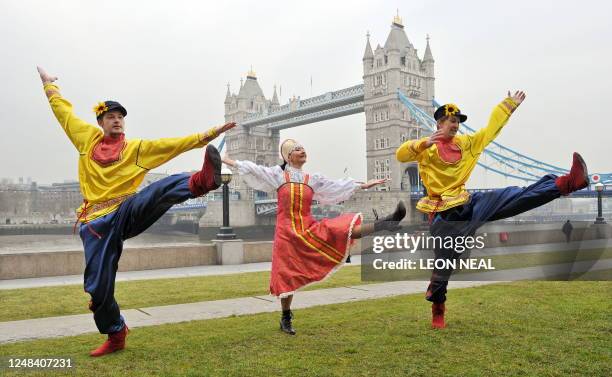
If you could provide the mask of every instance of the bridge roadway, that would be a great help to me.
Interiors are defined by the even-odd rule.
[[[276,199],[264,199],[260,200],[255,200],[255,206],[257,215],[263,215],[273,213],[276,209]],[[172,207],[170,211],[186,211],[207,208],[207,203],[202,201],[191,203],[188,201],[183,204]],[[593,190],[582,190],[577,192],[572,193],[568,198],[597,198],[597,192]],[[413,191],[410,194],[412,200],[417,200],[423,196],[423,192]],[[496,190],[494,187],[490,189],[468,189],[467,191],[471,193],[478,192],[486,192]],[[602,193],[602,197],[612,197],[612,190],[604,190]]]
[[[249,114],[240,124],[245,127],[265,126],[270,129],[279,130],[349,115],[359,113],[364,111],[364,88],[363,84],[353,86],[330,92],[317,96],[305,99],[295,98],[291,99],[288,104],[275,108],[268,112],[257,113]]]

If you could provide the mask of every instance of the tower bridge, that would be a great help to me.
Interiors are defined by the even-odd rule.
[[[363,73],[363,83],[303,99],[295,96],[283,105],[279,103],[276,86],[271,99],[266,98],[259,84],[256,73],[252,69],[247,73],[245,82],[241,79],[239,93],[231,93],[229,83],[224,101],[226,122],[237,122],[238,126],[226,133],[220,145],[232,159],[251,160],[260,165],[271,166],[279,163],[278,150],[281,130],[359,113],[365,113],[367,179],[391,178],[388,184],[376,189],[397,196],[408,195],[414,200],[422,195],[417,165],[413,163],[402,163],[396,160],[395,151],[406,140],[417,139],[430,135],[436,128],[433,113],[437,105],[435,93],[435,63],[428,35],[424,53],[420,55],[405,33],[403,22],[399,16],[394,16],[388,36],[383,45],[378,44],[373,49],[368,33],[362,59]],[[478,164],[489,173],[519,180],[527,184],[535,181],[545,174],[565,174],[567,170],[528,156],[496,142],[491,142]],[[256,214],[264,216],[274,212],[275,202],[274,195],[262,198],[235,174],[231,189],[245,194],[240,198],[254,200]],[[591,197],[597,195],[593,190],[585,189],[571,197]],[[612,174],[599,174],[602,183],[612,184]],[[475,132],[466,124],[462,124],[460,132]],[[607,189],[603,195],[610,196],[612,191]],[[488,189],[473,189],[479,191]]]
[[[265,97],[253,70],[249,71],[245,81],[241,81],[238,93],[231,93],[228,85],[225,100],[225,121],[240,124],[225,135],[224,147],[231,158],[252,161],[258,164],[270,166],[278,163],[279,130],[363,112],[365,113],[367,175],[368,179],[381,178],[391,178],[390,182],[379,190],[394,191],[407,191],[418,182],[418,172],[415,164],[400,163],[395,158],[395,151],[405,140],[419,138],[428,134],[429,130],[417,122],[398,98],[398,89],[405,93],[416,106],[429,115],[433,115],[432,100],[435,96],[434,87],[434,60],[428,37],[424,53],[420,55],[405,33],[402,19],[397,15],[393,20],[389,34],[383,46],[379,44],[373,49],[368,34],[362,60],[363,70],[363,83],[304,99],[298,97],[291,98],[287,104],[280,105],[275,87],[271,100]],[[250,189],[237,178],[232,187],[240,191]]]

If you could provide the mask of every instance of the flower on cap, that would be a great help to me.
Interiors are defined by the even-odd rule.
[[[107,107],[105,102],[100,102],[94,106],[93,109],[97,117],[104,113],[104,112],[108,111],[108,107]]]
[[[444,109],[446,117],[447,116],[452,116],[458,113],[459,112],[459,108],[454,104],[446,104]]]

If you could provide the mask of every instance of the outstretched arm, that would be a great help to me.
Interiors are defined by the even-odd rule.
[[[154,140],[142,140],[139,146],[138,151],[137,165],[147,169],[153,169],[174,158],[180,154],[195,148],[200,148],[206,145],[220,134],[236,126],[232,121],[221,126],[213,127],[205,132],[177,138],[165,138]]]
[[[477,131],[475,134],[468,137],[471,142],[471,150],[474,155],[481,153],[491,141],[493,141],[508,121],[512,114],[524,100],[526,98],[526,94],[522,91],[516,91],[513,96],[509,90],[508,92],[508,96],[494,108],[490,116],[489,122],[487,126]]]
[[[391,181],[390,177],[389,179],[374,179],[369,181],[365,183],[360,183],[359,187],[362,189],[368,189],[375,186],[383,184],[387,182]]]
[[[211,128],[205,132],[200,134],[200,139],[201,141],[206,143],[207,144],[211,141],[213,140],[219,135],[235,127],[237,123],[233,122],[229,122],[219,126]]]
[[[233,160],[224,155],[222,158],[222,162],[229,166],[237,169],[244,182],[254,189],[267,192],[274,192],[283,182],[283,170],[278,166],[268,167],[256,164],[250,161],[244,160]]]
[[[69,138],[78,151],[82,154],[87,152],[87,145],[91,142],[93,138],[102,133],[100,129],[82,120],[74,115],[71,103],[61,96],[58,85],[54,84],[58,77],[48,74],[42,67],[37,67],[44,89],[52,110],[55,116]]]
[[[52,83],[59,79],[58,78],[57,76],[53,76],[49,74],[41,67],[37,66],[37,70],[44,85],[48,83]]]
[[[313,174],[310,184],[314,191],[313,199],[317,200],[323,204],[335,204],[349,199],[353,194],[357,188],[366,189],[388,182],[391,179],[379,179],[371,180],[366,183],[357,182],[351,178],[347,178],[336,180],[330,179],[320,174]]]
[[[233,167],[237,168],[237,161],[229,158],[225,155],[222,158],[222,162],[227,165]]]

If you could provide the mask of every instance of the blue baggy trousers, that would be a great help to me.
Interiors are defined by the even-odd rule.
[[[157,181],[151,184],[138,193],[125,200],[115,211],[92,221],[87,224],[81,223],[79,233],[84,246],[86,266],[84,274],[84,290],[91,295],[90,308],[93,312],[96,325],[100,333],[107,334],[120,331],[125,325],[124,318],[120,314],[119,306],[114,297],[115,278],[123,247],[124,240],[137,236],[148,228],[174,205],[195,197],[190,191],[188,183],[191,174],[176,174]],[[102,237],[100,238],[91,231],[89,226]]]

